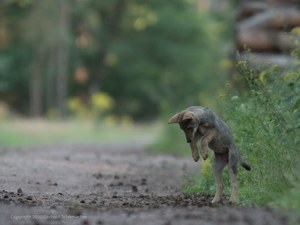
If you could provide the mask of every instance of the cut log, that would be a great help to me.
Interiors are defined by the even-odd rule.
[[[253,1],[249,2],[242,2],[238,9],[238,17],[237,15],[238,20],[241,20],[251,16],[254,14],[264,11],[270,8],[270,6],[268,3],[260,1]]]
[[[254,51],[281,51],[288,52],[292,51],[295,47],[291,38],[289,34],[285,32],[275,31],[271,31],[255,29],[241,29],[237,31],[236,38],[236,43],[239,50],[245,50],[245,47],[250,49]]]
[[[287,55],[280,54],[276,54],[256,53],[242,53],[238,56],[240,57],[236,60],[241,60],[246,61],[252,66],[255,68],[262,69],[270,66],[271,65],[275,65],[281,68],[288,68],[295,67],[297,64],[297,60]]]
[[[282,8],[275,8],[269,9],[260,13],[258,13],[253,16],[242,21],[238,24],[238,29],[261,29],[266,28],[279,29],[287,27],[291,27],[300,26],[300,12],[298,9],[289,7],[286,7]]]
[[[288,4],[299,4],[299,0],[264,0],[267,2],[271,4],[277,5]]]

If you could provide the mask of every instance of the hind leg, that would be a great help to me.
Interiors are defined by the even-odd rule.
[[[222,153],[224,154],[216,153],[215,152],[215,157],[213,163],[213,167],[214,177],[216,184],[216,192],[214,197],[212,201],[212,203],[216,203],[220,201],[223,192],[224,186],[222,178],[222,172],[225,166],[227,165],[228,161],[228,153]]]
[[[231,194],[230,201],[232,202],[236,202],[238,193],[237,173],[238,155],[235,153],[237,152],[230,152],[229,155],[229,166],[231,181]]]

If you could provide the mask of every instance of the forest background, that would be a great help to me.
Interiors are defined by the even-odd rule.
[[[72,116],[84,118],[91,117],[109,117],[118,120],[123,117],[136,121],[147,121],[155,119],[164,111],[178,109],[183,106],[204,101],[213,93],[217,94],[219,86],[226,78],[223,67],[229,63],[224,60],[224,51],[230,47],[230,42],[224,42],[232,33],[232,28],[229,22],[231,18],[225,13],[209,13],[202,10],[196,1],[175,0],[171,2],[124,0],[103,1],[83,0],[70,1],[66,0],[41,1],[27,0],[1,1],[0,10],[0,92],[2,105],[15,114],[24,116],[62,118]]]

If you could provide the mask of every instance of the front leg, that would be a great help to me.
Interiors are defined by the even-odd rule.
[[[192,142],[190,143],[190,147],[192,152],[192,156],[195,162],[197,162],[198,161],[200,157],[199,156],[199,152],[197,146],[197,142],[200,138],[200,136],[196,136]]]
[[[208,145],[215,137],[217,133],[217,130],[214,128],[211,128],[207,129],[201,141],[202,155],[203,160],[206,160],[208,157]]]
[[[200,158],[197,146],[197,142],[196,141],[192,141],[190,144],[190,147],[192,152],[192,156],[195,162],[197,162],[199,159]]]

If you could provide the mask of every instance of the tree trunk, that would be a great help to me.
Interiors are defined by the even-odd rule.
[[[66,113],[66,102],[67,94],[68,72],[68,59],[67,32],[69,23],[68,12],[69,9],[68,0],[60,0],[59,5],[59,33],[57,49],[57,84],[56,82],[57,88],[57,103],[60,117],[62,118],[65,117]]]
[[[46,95],[46,99],[45,108],[47,112],[55,107],[56,103],[56,85],[55,75],[56,69],[56,51],[55,49],[51,49],[53,50],[49,51],[49,55],[47,61],[46,85],[46,91],[45,89]]]
[[[300,12],[297,8],[287,7],[283,7],[281,8],[272,8],[268,10],[256,14],[256,15],[252,16],[249,18],[242,21],[238,24],[238,29],[259,29],[257,28],[264,29],[280,29],[286,27],[292,27],[299,26],[300,24]]]
[[[239,29],[241,30],[237,30],[236,38],[238,50],[244,50],[245,47],[250,49],[253,51],[280,51],[289,52],[295,48],[295,46],[291,39],[290,35],[284,32],[280,31],[272,31],[260,29]]]
[[[98,58],[97,72],[93,79],[93,83],[90,90],[91,94],[96,92],[101,89],[101,83],[102,79],[106,76],[107,72],[107,66],[105,62],[105,58],[109,50],[110,43],[113,39],[117,38],[121,30],[121,23],[123,15],[126,9],[128,3],[124,0],[117,0],[112,10],[107,10],[104,8],[99,10],[99,15],[103,24],[102,33],[100,38],[100,42],[102,46],[100,50]],[[114,13],[107,13],[111,11]]]
[[[30,115],[33,117],[40,117],[41,115],[41,80],[40,71],[36,68],[35,68],[31,76],[30,85]]]

